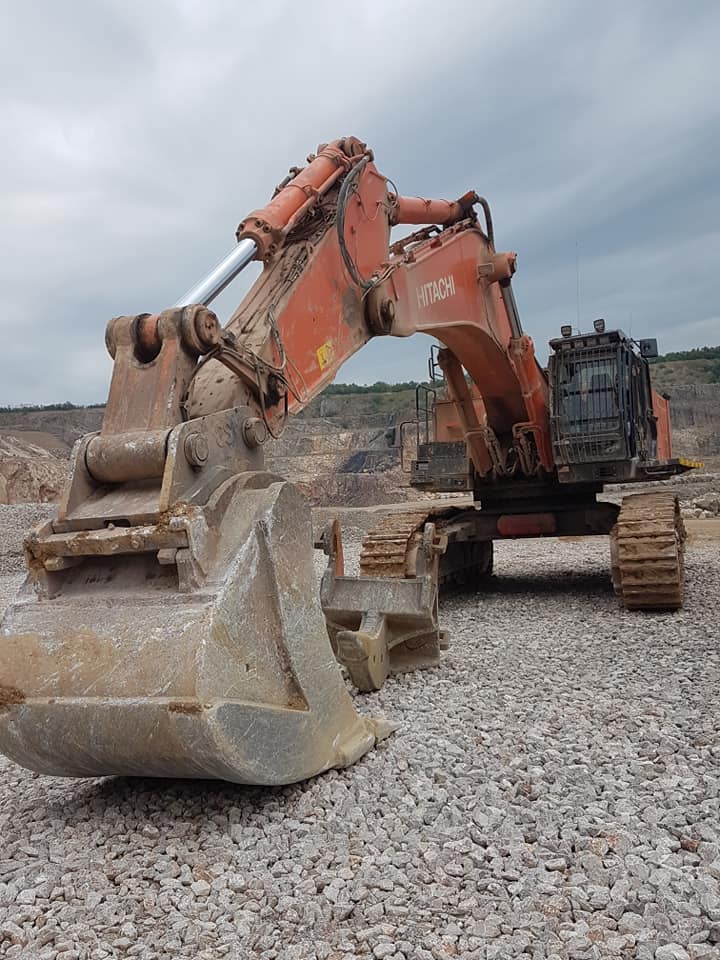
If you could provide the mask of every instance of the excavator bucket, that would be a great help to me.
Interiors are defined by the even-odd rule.
[[[370,749],[387,728],[356,713],[331,649],[317,597],[309,509],[298,490],[286,481],[253,489],[263,475],[242,473],[224,482],[203,507],[180,506],[157,523],[55,533],[50,523],[26,542],[31,575],[0,625],[0,750],[21,765],[42,773],[68,776],[129,775],[213,778],[251,784],[284,784],[350,764]]]
[[[199,304],[153,316],[119,317],[109,323],[106,340],[116,363],[101,432],[81,439],[74,450],[72,474],[55,519],[32,533],[24,543],[29,577],[0,624],[0,750],[21,765],[42,773],[71,776],[124,775],[211,778],[262,785],[291,783],[355,761],[390,727],[360,716],[355,710],[334,657],[318,601],[309,506],[295,487],[265,472],[258,432],[263,424],[249,407],[237,406],[189,420],[182,404],[195,375],[198,355],[216,348],[220,334],[217,318]]]

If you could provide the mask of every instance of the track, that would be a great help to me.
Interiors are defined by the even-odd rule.
[[[379,525],[367,534],[362,543],[360,558],[360,575],[367,577],[381,577],[402,578],[416,576],[417,549],[421,541],[423,527],[428,520],[436,518],[431,509],[386,515]]]
[[[684,594],[684,543],[686,534],[677,499],[671,492],[660,492],[631,495],[624,498],[616,526],[610,534],[612,584],[628,609],[673,610],[682,606]]]
[[[437,532],[448,534],[448,547],[439,560],[438,585],[442,590],[470,587],[492,572],[493,547],[491,541],[469,539],[459,535],[463,516],[470,512],[467,507],[436,507],[423,510],[415,510],[388,515],[363,540],[360,556],[360,575],[367,577],[382,577],[401,578],[421,575],[423,571],[418,569],[418,557],[423,557],[421,547],[424,524],[431,522],[435,524]]]
[[[676,496],[668,491],[636,494],[625,497],[617,523],[610,536],[612,581],[616,592],[629,610],[673,610],[682,606],[684,590],[684,550],[685,532]],[[411,510],[386,516],[363,540],[360,558],[360,576],[404,578],[422,574],[417,566],[424,525],[432,521],[439,532],[448,534],[448,549],[440,561],[439,585],[442,590],[476,586],[478,581],[492,572],[492,542],[466,539],[459,532],[467,507],[437,507],[423,510]],[[453,529],[460,535],[453,537]]]

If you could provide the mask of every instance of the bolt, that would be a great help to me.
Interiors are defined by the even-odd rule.
[[[245,444],[252,449],[264,443],[267,438],[267,428],[264,422],[260,418],[254,417],[249,417],[243,422],[242,431]]]
[[[187,462],[192,466],[198,468],[203,466],[207,460],[209,455],[209,450],[206,438],[201,433],[191,433],[186,438],[184,444],[184,451]]]
[[[219,342],[221,330],[219,322],[216,315],[211,311],[204,307],[196,312],[194,323],[196,333],[203,348],[208,349],[214,346]]]

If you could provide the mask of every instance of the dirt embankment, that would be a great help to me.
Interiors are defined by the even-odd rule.
[[[32,432],[0,435],[0,504],[55,501],[59,496],[68,473],[68,449],[54,437],[46,433]]]
[[[265,449],[267,469],[297,483],[314,505],[343,505],[357,506],[404,501],[415,497],[401,459],[399,423],[415,417],[415,390],[323,395],[315,399],[301,415],[291,421],[279,440],[268,442]],[[0,412],[0,503],[47,501],[57,499],[68,471],[68,459],[73,442],[83,435],[100,429],[103,412],[102,408],[69,410]],[[720,384],[706,383],[676,384],[669,384],[675,455],[704,460],[720,456]],[[662,389],[665,382],[652,368],[657,387]]]
[[[56,501],[60,495],[69,472],[69,458],[74,442],[86,433],[99,430],[104,410],[94,408],[66,410],[24,410],[0,412],[0,504]]]
[[[720,456],[720,384],[688,384],[669,387],[673,443],[676,455],[703,458]]]
[[[415,495],[408,485],[408,475],[402,470],[398,441],[397,416],[358,411],[350,415],[351,398],[343,397],[341,416],[311,417],[306,414],[291,421],[278,441],[268,441],[265,451],[267,469],[296,483],[313,504],[347,504],[356,506],[405,500]],[[20,413],[0,413],[0,503],[44,502],[58,499],[69,470],[69,458],[73,443],[84,434],[100,429],[103,410],[31,411]]]

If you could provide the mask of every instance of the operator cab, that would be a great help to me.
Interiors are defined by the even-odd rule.
[[[648,359],[658,355],[656,340],[634,341],[619,330],[606,331],[604,321],[597,320],[594,333],[573,335],[571,327],[562,327],[562,338],[550,341],[549,375],[551,399],[551,430],[554,456],[560,480],[568,482],[633,480],[667,456],[664,432],[667,398],[654,393],[651,386]],[[666,447],[669,453],[669,430]]]

